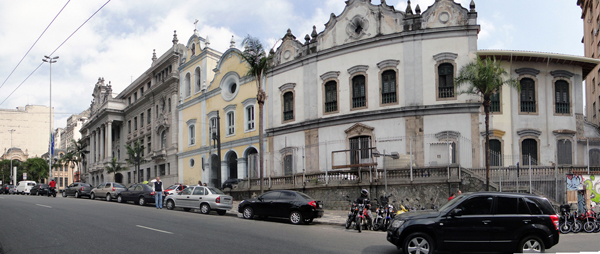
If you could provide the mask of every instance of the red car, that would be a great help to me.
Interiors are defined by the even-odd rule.
[[[170,186],[163,191],[164,196],[176,194],[180,192],[184,189],[187,188],[187,185],[177,184],[175,184]]]

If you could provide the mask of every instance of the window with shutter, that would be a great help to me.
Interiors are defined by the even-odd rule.
[[[491,100],[490,108],[490,112],[500,112],[500,91],[497,92],[492,94],[490,98]]]
[[[438,83],[439,81],[438,90],[438,98],[450,98],[454,97],[454,82],[453,78],[454,72],[454,66],[449,63],[443,63],[438,66]]]
[[[532,79],[528,78],[524,78],[520,80],[521,90],[521,112],[525,112],[534,113],[536,112],[535,87],[535,83]]]
[[[382,73],[382,104],[390,103],[394,103],[397,102],[396,89],[396,72],[393,70],[387,70]]]
[[[561,139],[557,141],[557,156],[558,164],[561,165],[571,165],[572,163],[572,148],[571,141],[567,139]]]
[[[365,80],[365,76],[361,75],[358,75],[352,78],[352,89],[353,87],[352,95],[353,93],[352,102],[352,108],[356,108],[365,107],[366,105],[366,101]]]
[[[522,165],[524,166],[529,165],[529,161],[531,157],[531,165],[537,165],[538,158],[537,157],[538,145],[536,140],[534,139],[524,139],[522,142],[522,161],[523,161]]]
[[[502,165],[501,142],[499,140],[491,139],[490,141],[489,139],[490,157],[490,166],[502,166]]]
[[[569,92],[569,83],[563,80],[558,80],[555,84],[555,112],[558,114],[568,114],[570,113]]]
[[[325,112],[334,112],[338,110],[337,105],[337,83],[334,81],[330,81],[325,84]]]
[[[284,102],[283,119],[284,121],[293,120],[294,118],[294,114],[293,110],[294,106],[294,97],[292,92],[285,92],[283,96]]]

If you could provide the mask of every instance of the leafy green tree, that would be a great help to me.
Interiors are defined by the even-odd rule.
[[[135,168],[137,176],[138,182],[139,183],[143,182],[140,176],[139,171],[140,164],[146,162],[142,154],[143,152],[143,148],[139,142],[140,141],[136,141],[133,146],[127,145],[126,146],[128,158],[126,161],[130,164],[134,165],[137,168]]]
[[[486,179],[486,190],[489,191],[490,158],[489,157],[490,152],[489,143],[489,119],[491,100],[492,95],[499,92],[503,85],[508,85],[520,91],[520,86],[516,80],[510,78],[505,79],[508,75],[507,71],[501,67],[501,63],[495,59],[486,58],[485,61],[478,57],[475,61],[469,63],[461,68],[458,76],[455,80],[455,85],[457,88],[464,85],[467,85],[467,89],[459,93],[473,94],[481,96],[483,100],[482,104],[485,112],[485,157]]]
[[[259,138],[259,155],[260,157],[259,162],[260,192],[264,193],[263,181],[264,155],[263,140],[264,136],[263,131],[264,105],[266,100],[266,94],[262,86],[262,81],[266,74],[270,70],[273,54],[267,55],[259,39],[248,35],[242,42],[245,50],[239,55],[249,64],[249,69],[247,75],[254,77],[256,81],[257,89],[257,93],[256,100],[259,106],[259,120],[258,124]]]
[[[46,160],[41,158],[29,158],[24,162],[23,167],[24,171],[28,174],[28,179],[36,179],[38,183],[39,182],[43,179],[49,178],[48,177],[48,165]],[[57,163],[53,165],[54,168],[54,165],[60,165]]]
[[[122,167],[121,164],[122,163],[117,162],[117,159],[113,157],[111,160],[109,165],[107,166],[105,166],[106,173],[112,173],[113,175],[113,179],[116,179],[116,173],[127,169],[126,167]]]

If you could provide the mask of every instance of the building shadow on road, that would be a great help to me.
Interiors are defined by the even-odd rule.
[[[399,252],[396,248],[395,246],[390,244],[391,245],[375,245],[369,246],[365,248],[361,251],[361,253],[366,254],[376,253],[381,254],[398,254]]]

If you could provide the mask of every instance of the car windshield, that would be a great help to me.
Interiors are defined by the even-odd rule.
[[[440,212],[444,212],[451,207],[452,207],[459,202],[463,200],[466,196],[464,195],[459,195],[448,202],[439,209]]]
[[[172,190],[179,186],[178,184],[174,184],[176,185],[172,185],[165,189],[169,190]]]
[[[214,194],[225,194],[220,190],[212,187],[208,187],[209,190]]]

